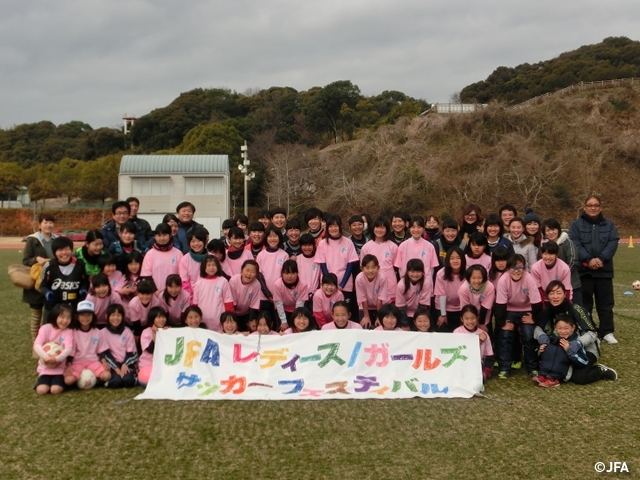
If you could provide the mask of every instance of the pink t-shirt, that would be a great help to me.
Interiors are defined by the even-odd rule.
[[[124,306],[122,300],[120,296],[116,291],[112,291],[110,295],[106,297],[102,298],[92,294],[87,295],[86,300],[90,301],[94,303],[94,311],[96,315],[98,325],[106,325],[107,321],[106,316],[106,311],[109,305],[114,304],[120,304]]]
[[[414,284],[410,282],[409,285],[409,289],[405,291],[405,282],[403,278],[396,284],[396,307],[401,308],[406,307],[407,317],[413,317],[420,305],[428,308],[431,304],[431,300],[433,289],[431,277],[425,277],[422,287],[419,283]]]
[[[182,312],[191,304],[191,298],[188,292],[181,288],[180,292],[175,299],[168,295],[168,303],[164,297],[164,289],[158,296],[160,302],[160,306],[166,310],[169,316],[169,322],[175,325],[181,323]]]
[[[513,281],[510,274],[507,273],[500,278],[496,292],[496,304],[507,304],[507,311],[520,312],[526,312],[531,310],[531,305],[537,303],[541,302],[540,294],[533,278],[529,273],[525,271],[523,277],[517,282]]]
[[[166,251],[162,251],[152,247],[145,255],[143,261],[140,274],[141,277],[152,277],[157,290],[163,289],[166,285],[166,278],[171,274],[179,274],[179,263],[183,256],[181,251],[174,247],[170,250]]]
[[[300,279],[294,288],[289,288],[285,286],[281,277],[280,279],[276,280],[273,292],[272,290],[274,302],[282,302],[285,312],[293,312],[295,308],[304,306],[304,302],[309,299],[309,295],[308,286]]]
[[[339,240],[325,239],[319,242],[315,258],[315,263],[320,264],[325,264],[329,273],[334,273],[337,277],[339,286],[342,283],[349,263],[358,262],[358,257],[353,242],[342,235]],[[343,291],[349,292],[353,292],[353,276],[350,274],[344,285]]]
[[[137,286],[139,279],[139,275],[130,275],[131,279],[129,281],[124,274],[119,279],[115,287],[111,289],[121,295],[121,302],[127,312],[128,306],[131,300],[136,294],[124,296],[121,294],[121,290],[126,287],[131,288],[134,286]]]
[[[481,265],[486,268],[487,274],[491,267],[491,256],[484,253],[478,258],[474,258],[469,256],[470,255],[465,255],[466,259],[466,268],[475,265]]]
[[[454,329],[453,333],[474,334],[479,337],[481,333],[485,333],[486,337],[484,341],[480,340],[480,348],[481,358],[485,358],[488,356],[493,356],[494,354],[490,339],[488,333],[478,328],[473,332],[468,330],[462,325]]]
[[[507,271],[501,271],[503,272],[497,271],[494,279],[489,279],[489,280],[493,285],[495,290],[497,291],[497,286],[500,279],[504,274]]]
[[[467,305],[474,305],[478,310],[479,313],[482,306],[487,310],[487,316],[483,319],[479,319],[483,324],[487,324],[490,322],[491,312],[495,302],[495,288],[491,282],[487,281],[482,292],[477,292],[471,291],[469,283],[465,280],[458,290],[458,295],[460,299],[460,304],[461,308]]]
[[[383,331],[385,330],[383,326],[381,325],[373,329],[375,331]],[[390,331],[403,331],[403,329],[399,327],[397,327]]]
[[[567,264],[562,260],[558,258],[553,267],[549,268],[545,265],[543,260],[537,261],[531,268],[531,274],[537,286],[541,291],[542,296],[548,285],[552,281],[560,281],[564,285],[564,289],[569,292],[569,300],[572,300],[571,271]]]
[[[193,259],[191,255],[187,253],[179,260],[178,272],[182,281],[182,290],[186,291],[192,299],[193,293],[193,287],[200,276],[201,263]],[[162,289],[165,285],[157,286],[158,290]]]
[[[359,323],[352,321],[349,320],[347,324],[343,329],[362,329],[362,327]],[[330,322],[322,326],[321,330],[337,330],[340,328],[337,328],[333,321]]]
[[[152,327],[148,327],[143,330],[140,337],[140,341],[142,353],[140,355],[139,359],[138,368],[140,369],[148,365],[153,365],[153,354],[147,351],[146,350],[154,339]]]
[[[394,265],[398,250],[398,246],[390,240],[380,243],[370,240],[362,247],[360,254],[360,261],[368,254],[374,255],[378,260],[380,267],[380,274],[386,278],[391,300],[394,299],[395,293],[391,287],[397,283],[396,272],[395,274]]]
[[[386,279],[382,274],[378,273],[370,282],[363,271],[356,276],[355,285],[356,294],[358,306],[362,309],[362,303],[366,300],[368,310],[377,310],[378,306],[377,306],[379,299],[383,305],[390,302],[390,297]]]
[[[269,252],[266,248],[260,252],[256,258],[256,262],[259,264],[260,272],[264,275],[266,286],[272,294],[275,286],[275,282],[281,277],[282,266],[289,257],[285,250],[279,249],[275,252]],[[260,292],[260,300],[268,300],[262,292]]]
[[[121,334],[116,334],[111,332],[106,328],[100,330],[99,348],[97,353],[102,353],[109,350],[114,359],[118,363],[123,363],[127,353],[137,353],[134,336],[131,330],[126,326]]]
[[[279,333],[275,331],[271,330],[270,330],[268,334],[262,334],[265,335],[279,335]],[[256,335],[260,335],[260,333],[256,330],[249,335],[251,336]]]
[[[194,289],[194,305],[198,305],[201,309],[203,313],[203,322],[207,328],[222,333],[222,328],[220,322],[220,317],[225,311],[225,304],[233,304],[233,299],[228,282],[224,277],[217,276],[214,278],[200,278],[196,283]]]
[[[301,254],[296,256],[295,260],[298,266],[299,274],[300,279],[304,281],[308,286],[310,291],[314,291],[320,287],[321,269],[319,265],[315,263],[315,257],[306,257]]]
[[[73,330],[75,348],[73,355],[73,363],[83,363],[98,362],[99,360],[97,355],[99,344],[100,330],[96,328],[93,328],[88,331],[84,331],[80,329]]]
[[[319,327],[321,327],[327,323],[332,321],[332,309],[334,304],[339,301],[344,301],[344,296],[342,292],[336,289],[336,290],[329,298],[321,289],[317,289],[313,296],[313,313]]]
[[[253,256],[250,250],[243,249],[241,254],[239,258],[235,259],[230,258],[228,254],[225,259],[225,265],[224,272],[231,276],[241,273],[241,269],[244,262],[248,260],[254,260]]]
[[[49,359],[49,355],[42,348],[46,343],[55,342],[63,346],[63,352],[56,357],[56,361],[61,362],[54,366],[48,366],[38,362],[37,373],[43,375],[61,375],[65,372],[66,364],[64,361],[68,356],[72,354],[75,348],[73,331],[68,328],[60,330],[50,323],[41,326],[35,339],[33,349],[38,356],[43,360]]]
[[[112,291],[115,291],[115,288],[121,283],[124,276],[123,273],[118,270],[115,270],[108,278],[111,288]]]
[[[462,284],[465,280],[461,280],[457,274],[453,274],[453,281],[446,281],[444,278],[445,269],[443,268],[437,271],[434,292],[437,299],[436,304],[436,309],[440,309],[440,305],[438,297],[446,296],[446,312],[458,312],[461,310],[461,306],[458,292]]]
[[[250,309],[260,310],[260,285],[257,279],[246,285],[242,283],[242,274],[235,274],[229,281],[229,285],[234,303],[236,312],[239,315],[244,315],[248,313]]]
[[[400,244],[394,265],[399,271],[401,279],[406,271],[407,262],[411,259],[419,259],[423,261],[425,268],[425,274],[427,277],[432,275],[432,271],[439,266],[438,258],[435,249],[431,243],[423,238],[416,240],[411,237]]]
[[[140,300],[137,296],[129,302],[129,308],[126,319],[128,324],[132,324],[134,322],[139,321],[144,328],[147,324],[147,319],[148,313],[150,309],[156,306],[162,306],[162,302],[156,295],[152,295],[151,299],[148,305],[143,305]]]

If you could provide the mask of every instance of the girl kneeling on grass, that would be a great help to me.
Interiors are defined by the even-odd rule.
[[[85,300],[79,303],[76,312],[76,320],[72,324],[74,340],[74,351],[72,355],[72,361],[68,363],[64,373],[64,380],[66,385],[73,385],[79,381],[82,371],[85,369],[91,370],[97,379],[106,382],[112,377],[108,366],[104,360],[100,361],[97,353],[99,345],[99,341],[100,331],[97,327],[97,317],[95,313],[95,307],[93,303]]]
[[[146,387],[150,378],[152,370],[156,334],[158,330],[169,328],[168,324],[168,313],[161,307],[154,307],[148,312],[147,323],[148,327],[141,334],[140,340],[142,352],[140,356],[138,365],[139,371],[138,376],[138,380],[141,386]]]
[[[273,330],[273,322],[271,317],[268,312],[262,311],[258,316],[256,320],[256,330],[250,334],[253,335],[279,335],[279,333]]]
[[[480,342],[480,351],[482,362],[482,373],[484,382],[490,378],[494,361],[494,353],[488,333],[484,330],[479,328],[479,316],[478,309],[473,305],[468,304],[463,307],[461,311],[461,319],[462,325],[454,330],[453,333],[468,333],[477,335]]]
[[[124,308],[119,304],[111,304],[107,309],[107,327],[100,331],[98,354],[99,358],[104,359],[111,369],[111,379],[104,385],[109,388],[116,388],[133,387],[136,383],[136,367],[138,356],[134,336],[131,330],[125,326],[125,317]]]
[[[373,330],[377,331],[403,331],[400,327],[400,322],[402,318],[402,312],[393,304],[388,304],[381,307],[377,312],[377,318],[380,325]]]
[[[291,315],[292,322],[292,326],[286,330],[285,330],[284,334],[297,333],[306,332],[314,330],[318,330],[318,326],[312,313],[305,307],[300,307],[295,309]]]
[[[332,315],[333,321],[326,324],[322,327],[322,330],[349,329],[362,329],[362,326],[358,323],[350,320],[350,312],[348,304],[344,301],[337,301],[332,308]]]
[[[40,328],[34,343],[33,349],[40,359],[37,369],[38,377],[35,389],[38,395],[43,395],[48,393],[59,394],[64,390],[64,383],[65,359],[73,352],[74,346],[73,332],[69,329],[72,318],[72,309],[70,305],[64,304],[57,304],[49,313],[47,317],[47,323]],[[43,348],[48,344],[54,342],[62,347],[61,352],[56,349],[54,353],[50,353]]]

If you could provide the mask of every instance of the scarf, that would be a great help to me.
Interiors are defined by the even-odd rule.
[[[169,251],[173,248],[174,248],[173,244],[170,240],[166,245],[160,245],[156,243],[153,244],[153,248],[157,250],[165,252]]]
[[[202,253],[196,253],[191,250],[190,249],[189,253],[192,259],[197,262],[200,263],[202,262],[207,255],[207,253],[206,252]]]
[[[483,283],[479,289],[474,289],[469,282],[469,291],[475,294],[483,294],[486,287],[486,283],[487,282]]]
[[[124,318],[118,327],[113,327],[108,321],[106,327],[106,328],[110,333],[117,334],[119,335],[123,333],[125,326]]]

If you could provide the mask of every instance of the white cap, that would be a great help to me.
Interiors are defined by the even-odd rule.
[[[95,306],[93,302],[86,300],[79,302],[77,306],[76,313],[83,313],[87,312],[94,313],[95,311]]]

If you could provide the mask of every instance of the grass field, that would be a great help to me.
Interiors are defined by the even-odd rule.
[[[633,280],[640,278],[640,249],[621,246],[616,257],[616,335],[621,344],[603,347],[602,362],[618,370],[621,380],[582,386],[566,384],[554,389],[535,388],[523,372],[503,381],[491,380],[486,387],[487,398],[453,399],[289,401],[271,402],[212,401],[206,402],[132,401],[141,389],[117,391],[71,391],[58,396],[37,397],[32,388],[35,380],[35,361],[31,357],[27,305],[21,302],[21,291],[14,287],[4,273],[0,280],[0,479],[21,478],[65,479],[140,478],[154,479],[229,478],[423,478],[427,479],[516,478],[600,478],[593,468],[596,462],[626,461],[632,477],[640,475],[640,294],[623,296]],[[20,261],[21,252],[0,250],[0,270]]]

